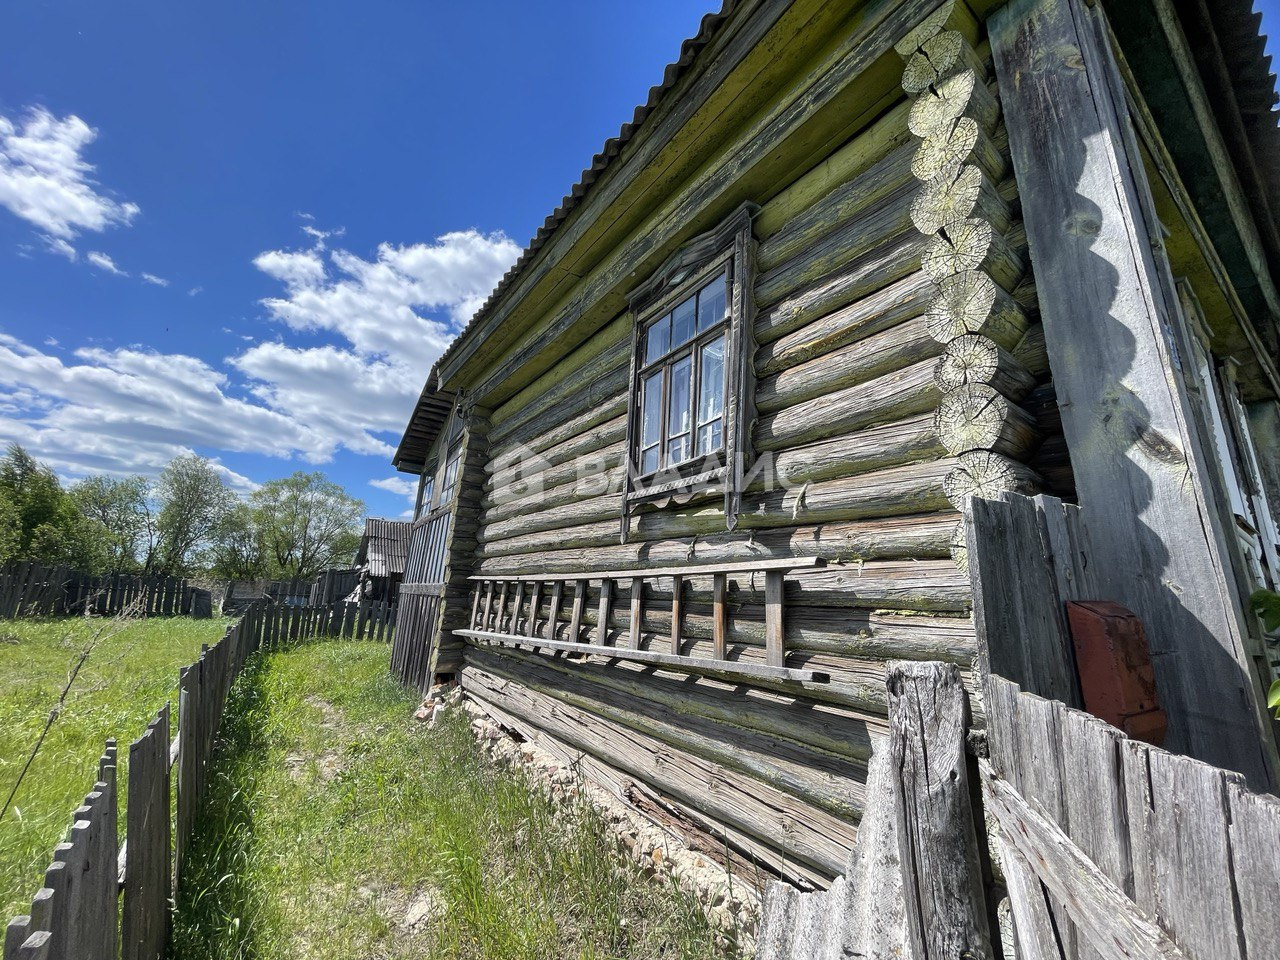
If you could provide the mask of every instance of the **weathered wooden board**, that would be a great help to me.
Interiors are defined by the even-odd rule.
[[[1043,327],[1079,497],[1093,530],[1093,564],[1115,599],[1140,615],[1153,648],[1158,683],[1170,718],[1169,746],[1246,774],[1255,785],[1272,784],[1275,748],[1261,718],[1260,695],[1234,598],[1222,518],[1207,500],[1206,462],[1166,331],[1177,319],[1177,305],[1166,302],[1150,239],[1159,227],[1145,222],[1139,200],[1143,174],[1140,160],[1126,150],[1124,103],[1112,92],[1122,88],[1088,10],[1080,0],[1015,0],[992,18],[991,39],[1039,297]]]

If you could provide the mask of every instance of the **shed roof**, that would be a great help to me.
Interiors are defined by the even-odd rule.
[[[368,518],[356,559],[357,565],[364,566],[372,577],[402,576],[405,570],[412,527],[411,521]]]

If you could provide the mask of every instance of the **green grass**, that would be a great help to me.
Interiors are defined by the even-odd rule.
[[[566,810],[532,787],[521,771],[497,767],[479,752],[460,709],[429,729],[410,717],[417,701],[387,678],[387,646],[354,642],[322,642],[251,659],[231,698],[206,812],[197,833],[175,918],[175,956],[181,960],[306,958],[584,958],[717,957],[714,936],[696,905],[676,888],[647,879],[620,853],[601,817],[585,804]],[[406,914],[413,904],[429,904],[423,923],[406,925]]]
[[[214,643],[224,633],[229,620],[154,619],[117,625],[102,619],[69,618],[44,620],[0,621],[0,804],[8,796],[76,661],[96,631],[103,630],[102,638],[80,672],[66,702],[0,826],[0,922],[29,910],[31,897],[38,890],[55,844],[64,838],[72,814],[96,779],[96,764],[108,736],[119,739],[120,783],[125,783],[128,743],[140,735],[166,699],[173,699],[175,723],[177,671],[198,656],[201,643]],[[120,787],[122,827],[125,796]]]

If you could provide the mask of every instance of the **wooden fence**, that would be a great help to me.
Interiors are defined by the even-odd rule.
[[[981,765],[984,806],[994,821],[1021,957],[1085,960],[1097,957],[1139,960],[1239,960],[1280,957],[1280,798],[1251,792],[1236,774],[1137,741],[1086,713],[1026,693],[1002,678],[992,677],[988,686],[991,758]]]
[[[163,576],[133,576],[118,574],[91,576],[64,566],[49,567],[29,561],[13,561],[0,568],[0,618],[13,619],[25,617],[82,614],[113,616],[129,610],[140,616],[212,616],[210,592],[191,587],[186,579]]]
[[[970,957],[1030,960],[1244,960],[1280,956],[1280,797],[1252,792],[1240,775],[1144,743],[1078,708],[1082,700],[1064,601],[1105,598],[1107,585],[1090,561],[1089,537],[1078,509],[1052,498],[1008,496],[974,501],[967,512],[967,560],[973,585],[986,737],[966,744],[967,700],[954,671],[939,664],[891,664],[887,675],[890,733],[870,762],[865,811],[846,873],[829,890],[805,895],[779,883],[767,889],[757,960],[836,960],[852,956]]]
[[[42,887],[33,898],[30,914],[12,919],[5,931],[2,960],[158,960],[167,952],[169,905],[175,883],[180,885],[193,831],[205,796],[208,768],[231,688],[250,653],[314,637],[389,640],[394,632],[395,605],[339,603],[324,607],[299,607],[260,601],[253,603],[216,645],[204,647],[199,658],[180,672],[177,736],[170,740],[170,708],[167,703],[129,750],[125,841],[117,849],[116,741],[108,741],[92,792],[75,812],[67,840],[56,847]],[[176,816],[170,820],[171,795],[176,790]]]

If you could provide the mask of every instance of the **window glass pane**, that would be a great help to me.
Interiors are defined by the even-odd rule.
[[[712,453],[720,449],[723,445],[722,426],[722,418],[718,418],[701,426],[698,431],[697,454],[702,455]]]
[[[641,447],[643,448],[658,444],[660,440],[661,398],[663,371],[659,370],[646,377],[643,387],[641,438]]]
[[[698,419],[699,425],[706,423],[722,414],[724,397],[724,361],[725,337],[721,336],[701,347],[701,380],[698,397]]]
[[[699,332],[706,331],[725,319],[726,307],[727,275],[722,274],[713,280],[698,293],[698,318],[697,327]]]
[[[692,356],[685,356],[670,366],[671,376],[667,423],[668,453],[668,463],[676,463],[689,458],[690,452],[692,381]]]
[[[674,308],[672,316],[672,337],[671,344],[673,348],[681,345],[693,338],[695,331],[696,297],[691,297]]]
[[[650,324],[646,333],[645,364],[652,362],[666,353],[669,349],[670,315],[668,314]]]
[[[660,461],[661,445],[655,445],[641,451],[641,462],[639,468],[642,474],[647,474],[657,470],[660,465]]]

